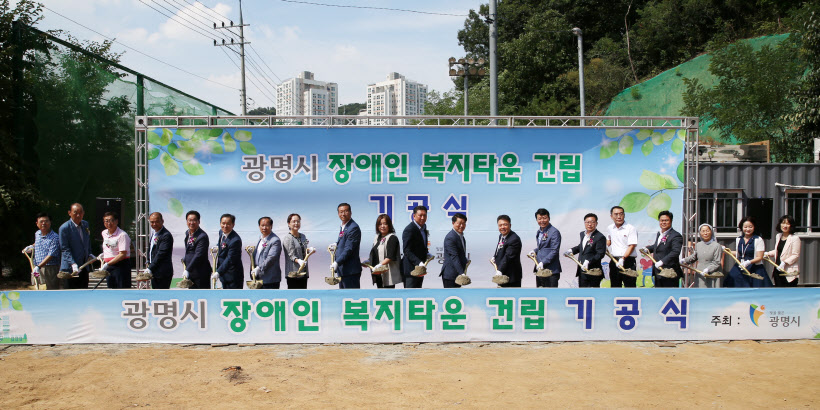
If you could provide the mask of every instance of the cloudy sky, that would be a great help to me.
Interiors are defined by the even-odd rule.
[[[446,2],[426,0],[403,1],[393,0],[321,0],[314,2],[271,0],[244,0],[242,6],[246,26],[245,35],[251,45],[246,47],[248,80],[249,107],[274,106],[274,86],[302,71],[313,71],[317,80],[338,82],[341,104],[366,101],[366,84],[384,80],[389,72],[396,71],[435,90],[444,91],[452,88],[446,59],[464,55],[456,37],[470,9],[478,9],[481,1],[451,0]],[[126,66],[235,113],[240,113],[239,93],[240,83],[238,47],[213,47],[213,39],[225,37],[238,39],[238,35],[222,30],[213,30],[212,24],[226,18],[239,25],[239,0],[44,0],[44,19],[38,26],[41,30],[64,29],[79,39],[102,41],[104,36],[118,39],[113,50],[126,52],[121,61]],[[441,14],[431,14],[361,8],[356,7],[394,8]],[[126,45],[157,59],[152,59],[126,47]],[[191,75],[170,66],[175,66],[196,75]],[[328,5],[355,6],[351,7],[333,7]]]

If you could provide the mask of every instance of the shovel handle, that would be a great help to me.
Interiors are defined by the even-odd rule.
[[[616,266],[621,272],[625,272],[626,271],[625,268],[624,268],[617,264],[618,260],[618,258],[612,255],[608,249],[606,252],[606,254],[610,259],[615,261],[616,262]]]
[[[736,257],[732,251],[727,248],[722,248],[723,252],[729,255],[737,264],[746,275],[751,276],[751,273],[742,265],[740,260]]]

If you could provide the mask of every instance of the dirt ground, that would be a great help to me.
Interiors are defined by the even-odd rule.
[[[820,400],[815,379],[820,365],[820,340],[758,342],[656,343],[652,342],[502,343],[217,346],[203,345],[102,345],[0,346],[0,407],[5,408],[244,408],[268,405],[292,408],[394,408],[483,407],[532,408],[600,407],[613,408],[685,408],[702,407],[743,408],[819,408]]]

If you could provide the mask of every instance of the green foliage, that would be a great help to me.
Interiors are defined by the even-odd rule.
[[[810,152],[813,138],[820,138],[820,6],[816,4],[809,4],[799,12],[796,18],[798,29],[795,35],[801,44],[800,53],[801,59],[808,65],[800,85],[794,92],[793,97],[796,104],[794,112],[785,118],[793,123],[796,130],[793,134],[789,136],[788,146],[793,147],[800,153]]]
[[[275,107],[258,107],[248,111],[248,115],[275,115],[276,113]]]
[[[338,115],[358,115],[359,111],[367,108],[366,103],[348,103],[350,104],[345,104],[338,107]]]
[[[787,40],[774,47],[764,46],[757,52],[747,43],[737,43],[713,53],[709,70],[719,81],[714,87],[708,88],[695,79],[684,78],[687,88],[684,98],[685,105],[682,114],[700,117],[702,121],[712,121],[714,128],[719,129],[723,137],[733,137],[743,143],[770,140],[772,144],[772,157],[779,162],[791,162],[800,159],[800,155],[792,150],[791,137],[793,130],[787,118],[796,109],[789,96],[797,89],[805,66],[798,58],[798,49],[795,41]]]
[[[633,100],[640,100],[642,96],[640,90],[637,88],[632,88],[630,92]]]

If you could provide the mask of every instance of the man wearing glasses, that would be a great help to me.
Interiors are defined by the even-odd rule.
[[[569,250],[564,254],[578,254],[578,260],[583,266],[583,270],[579,265],[576,275],[579,279],[579,287],[583,288],[588,287],[599,287],[603,276],[588,275],[586,271],[597,268],[602,269],[601,261],[605,255],[606,251],[606,239],[602,233],[597,230],[598,219],[596,214],[591,213],[587,213],[584,218],[585,231],[580,232],[581,243]]]

